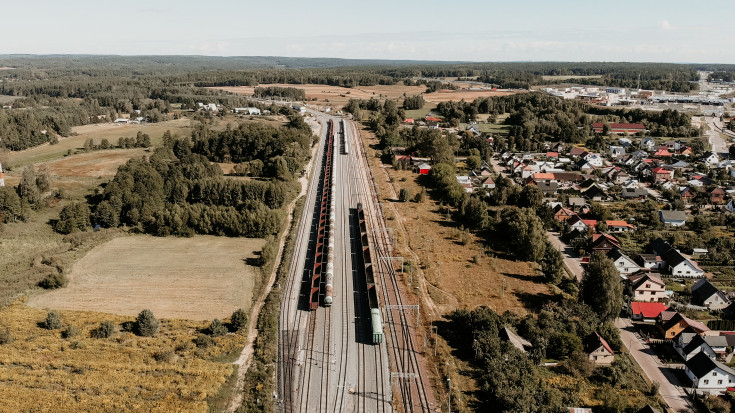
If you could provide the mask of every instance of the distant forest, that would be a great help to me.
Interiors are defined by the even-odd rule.
[[[735,70],[735,65],[690,65],[643,63],[573,63],[551,62],[515,63],[481,63],[319,59],[272,57],[138,56],[109,56],[65,55],[44,56],[6,55],[0,57],[0,94],[16,98],[11,109],[0,109],[0,146],[13,150],[21,150],[55,140],[57,135],[68,136],[73,126],[99,122],[108,122],[119,115],[137,110],[151,122],[166,120],[173,116],[173,106],[190,109],[203,100],[228,107],[261,106],[245,97],[205,88],[203,86],[255,86],[268,83],[301,84],[321,84],[348,87],[398,84],[425,85],[428,92],[455,86],[435,78],[456,76],[503,88],[528,88],[539,85],[575,81],[575,76],[600,76],[577,79],[580,83],[627,87],[640,86],[645,89],[660,89],[676,92],[685,92],[697,89],[698,70],[714,70],[720,78],[731,78]],[[297,100],[304,98],[303,91],[291,88],[258,88],[258,94],[282,96]],[[543,76],[562,76],[549,79]]]

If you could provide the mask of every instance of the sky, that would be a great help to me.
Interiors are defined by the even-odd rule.
[[[267,0],[253,1],[209,0],[130,0],[115,2],[93,0],[36,0],[18,1],[0,0],[4,36],[0,41],[0,54],[87,54],[333,57],[338,58],[467,61],[602,61],[735,63],[735,0],[711,0],[707,2],[672,0],[593,0],[439,1],[431,0],[315,1]]]

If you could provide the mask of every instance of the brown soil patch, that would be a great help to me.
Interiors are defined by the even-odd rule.
[[[68,287],[38,295],[30,299],[28,304],[35,307],[74,310],[89,310],[131,316],[146,308],[151,309],[157,317],[208,320],[227,317],[237,308],[248,310],[251,304],[255,277],[260,276],[256,268],[246,265],[244,260],[255,256],[254,252],[262,248],[264,241],[260,239],[234,238],[207,236],[197,236],[190,238],[160,238],[149,236],[129,236],[115,239],[91,250],[73,266]]]

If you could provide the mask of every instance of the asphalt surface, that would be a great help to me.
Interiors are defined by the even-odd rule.
[[[300,224],[288,280],[282,301],[280,318],[278,411],[289,412],[391,412],[392,395],[386,344],[373,345],[370,327],[370,316],[361,268],[362,264],[357,253],[359,234],[355,219],[356,204],[364,198],[359,181],[365,178],[357,165],[354,148],[358,141],[348,128],[347,138],[350,154],[344,154],[342,142],[335,153],[336,161],[333,173],[336,180],[336,211],[334,265],[334,301],[332,306],[309,311],[303,285],[309,277],[316,236],[314,217],[317,207],[316,199],[320,184],[322,156],[325,144],[328,118],[335,120],[335,140],[342,140],[338,118],[315,113],[323,127],[319,155],[307,195],[305,211]]]

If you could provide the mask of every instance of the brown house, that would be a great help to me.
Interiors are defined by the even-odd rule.
[[[689,332],[697,334],[702,334],[710,330],[704,324],[698,321],[692,320],[677,312],[673,312],[667,311],[663,311],[659,316],[657,320],[657,325],[664,338],[668,340],[672,340],[679,336],[683,332]]]
[[[614,237],[610,235],[606,234],[593,234],[591,243],[590,248],[592,252],[601,252],[606,254],[611,250],[615,248],[620,248],[620,242]]]
[[[715,187],[709,194],[709,199],[711,204],[724,204],[725,191],[721,188],[719,187]]]

